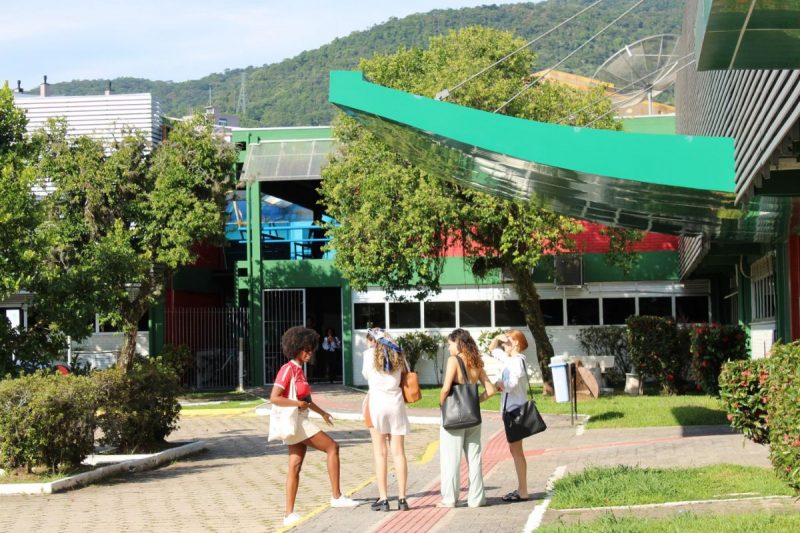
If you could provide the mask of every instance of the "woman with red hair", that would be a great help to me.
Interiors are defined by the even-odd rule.
[[[523,352],[528,346],[527,339],[521,331],[512,329],[495,337],[489,345],[489,351],[492,356],[500,360],[504,365],[500,378],[495,385],[497,389],[502,392],[501,405],[501,411],[510,412],[523,406],[527,400],[527,391],[528,387],[526,366],[527,362]],[[522,440],[507,443],[514,462],[518,483],[518,488],[503,496],[502,500],[508,502],[525,501],[529,498],[527,486],[527,463],[523,449]]]

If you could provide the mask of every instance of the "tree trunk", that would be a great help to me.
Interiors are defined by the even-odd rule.
[[[512,275],[513,281],[526,322],[534,338],[537,358],[542,374],[542,378],[545,384],[552,383],[552,376],[549,365],[554,352],[545,328],[544,317],[540,305],[538,293],[530,274],[527,269],[513,266],[507,269]]]
[[[138,322],[131,323],[126,322],[123,327],[123,343],[117,361],[117,366],[122,369],[126,373],[132,369],[134,358],[136,354]]]

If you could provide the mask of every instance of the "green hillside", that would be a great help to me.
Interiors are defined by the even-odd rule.
[[[234,113],[238,99],[242,72],[246,73],[247,114],[241,119],[244,126],[288,126],[329,124],[336,110],[327,102],[328,72],[333,69],[354,69],[360,58],[393,51],[402,46],[425,46],[429,37],[453,29],[471,25],[483,25],[512,31],[522,37],[531,39],[554,26],[594,0],[549,0],[542,2],[431,11],[385,22],[363,31],[354,32],[317,49],[308,51],[278,63],[257,67],[233,68],[198,79],[182,82],[153,81],[139,78],[117,78],[112,80],[114,93],[152,92],[161,103],[163,113],[170,116],[180,116],[202,108],[210,102],[221,112]],[[647,36],[662,33],[680,33],[684,0],[648,0],[563,65],[559,69],[589,75],[608,57],[626,44]],[[541,69],[550,66],[574,49],[633,4],[633,0],[607,0],[584,15],[535,44]],[[81,80],[52,84],[53,93],[61,95],[101,94],[106,84],[105,80]]]

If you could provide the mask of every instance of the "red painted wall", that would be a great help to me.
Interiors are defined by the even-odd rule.
[[[584,253],[604,253],[608,251],[609,239],[599,233],[605,226],[598,224],[582,221],[585,230],[574,237],[578,250]],[[680,237],[652,232],[646,233],[644,238],[641,242],[634,245],[634,250],[638,252],[671,251],[677,251]],[[459,257],[464,255],[462,247],[459,244],[448,248],[445,255],[449,257]]]

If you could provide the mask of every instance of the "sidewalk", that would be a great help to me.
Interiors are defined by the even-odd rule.
[[[293,532],[337,531],[522,531],[539,519],[543,523],[589,519],[595,512],[572,513],[542,509],[548,479],[560,466],[566,474],[592,465],[693,466],[717,463],[734,463],[769,467],[767,448],[752,444],[722,426],[587,430],[578,436],[568,417],[547,415],[548,431],[525,440],[531,501],[507,504],[499,498],[515,486],[515,476],[498,414],[485,412],[482,433],[484,445],[483,463],[488,505],[479,509],[439,509],[438,424],[414,424],[406,443],[409,466],[409,512],[372,512],[367,504],[377,498],[369,433],[359,420],[342,420],[345,416],[356,418],[364,393],[341,387],[315,386],[315,401],[340,417],[334,428],[325,429],[340,443],[342,463],[342,489],[364,503],[356,509],[330,509],[330,492],[323,454],[309,450],[301,475],[296,511],[305,518]],[[48,496],[13,496],[0,499],[0,531],[178,531],[281,531],[287,458],[285,445],[266,442],[268,419],[252,412],[246,415],[185,417],[171,440],[205,439],[209,444],[208,452],[154,471],[141,473],[70,492]],[[800,506],[792,501],[748,502],[741,504],[712,504],[710,511],[756,509],[771,505],[800,511]],[[436,410],[411,410],[416,415],[434,419]],[[397,497],[395,486],[390,480],[390,495]]]

